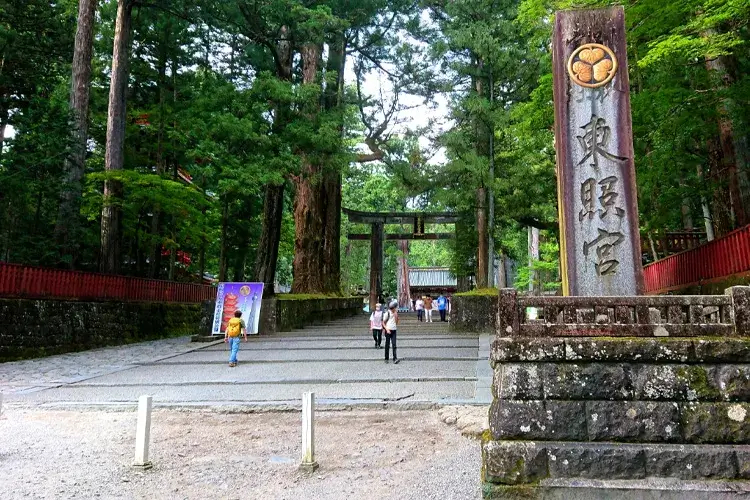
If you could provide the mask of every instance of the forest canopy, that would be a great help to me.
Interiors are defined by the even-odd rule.
[[[349,241],[346,234],[370,231],[348,222],[341,208],[374,211],[451,211],[461,216],[454,241],[412,242],[407,256],[396,242],[385,244],[385,288],[394,292],[399,257],[413,266],[448,266],[465,286],[528,286],[555,290],[559,281],[557,211],[552,103],[551,30],[556,9],[605,7],[611,2],[532,0],[326,0],[57,0],[1,0],[0,11],[0,261],[185,281],[254,280],[285,285],[300,293],[345,293],[368,284],[369,245]],[[665,234],[689,230],[705,241],[750,223],[750,50],[750,3],[741,0],[625,1],[635,156],[644,262],[666,256]],[[541,254],[529,260],[527,241],[530,227],[540,231]],[[505,276],[511,261],[520,266],[517,274]]]

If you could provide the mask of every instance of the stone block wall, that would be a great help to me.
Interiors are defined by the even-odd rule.
[[[276,299],[276,331],[289,331],[313,324],[318,324],[333,320],[362,314],[363,302],[361,297],[348,298],[307,299],[299,300]]]
[[[284,299],[280,298],[262,299],[259,334],[264,335],[293,330],[333,320],[362,314],[363,303],[360,297],[348,297],[344,298],[334,298]],[[211,332],[215,301],[203,303],[200,334],[193,339],[196,341],[211,340]]]
[[[496,316],[498,304],[498,294],[493,295],[453,295],[452,300],[450,318],[450,327],[451,331],[460,332],[495,332]]]
[[[616,480],[635,482],[656,479],[670,482],[677,489],[692,481],[750,481],[750,332],[734,331],[735,337],[701,336],[702,326],[664,329],[693,335],[654,337],[568,335],[581,330],[561,323],[542,330],[537,323],[524,330],[518,303],[526,306],[531,297],[513,303],[506,293],[498,312],[498,333],[492,345],[493,399],[489,416],[490,430],[482,441],[484,496],[492,498],[513,498],[522,490],[526,498],[548,498],[550,487],[565,484],[606,484]],[[741,301],[748,290],[735,290],[730,319],[741,319],[747,305]],[[549,302],[541,298],[538,307],[557,312],[556,306],[570,305],[570,301]],[[533,336],[537,332],[551,332],[555,335]],[[608,330],[602,316],[600,330]],[[612,332],[618,333],[620,325],[614,324]],[[577,493],[568,491],[568,498],[575,498]]]
[[[202,313],[200,304],[115,302],[83,302],[54,300],[0,299],[0,362],[83,350],[100,347],[196,333],[200,325]]]

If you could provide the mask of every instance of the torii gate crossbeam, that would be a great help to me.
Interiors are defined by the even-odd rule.
[[[371,224],[371,234],[348,234],[348,240],[371,240],[370,294],[369,299],[371,312],[382,295],[383,259],[383,243],[384,239],[393,240],[402,240],[406,239],[421,240],[436,240],[453,238],[456,234],[446,233],[424,233],[425,223],[438,224],[456,224],[460,218],[455,214],[448,212],[436,213],[384,212],[364,212],[342,208],[343,212],[348,216],[350,222],[367,224]],[[407,234],[385,235],[383,227],[388,224],[405,224],[414,226],[413,233]]]

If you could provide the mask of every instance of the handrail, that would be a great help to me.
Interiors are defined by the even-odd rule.
[[[646,292],[650,294],[658,294],[708,281],[743,273],[750,272],[750,225],[738,229],[722,237],[693,248],[644,266],[644,279]]]
[[[196,303],[208,300],[214,300],[216,296],[216,286],[175,282],[123,276],[26,266],[8,263],[0,263],[0,297],[103,301],[173,302],[188,303]]]

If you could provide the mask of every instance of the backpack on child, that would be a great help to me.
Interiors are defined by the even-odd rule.
[[[233,318],[229,321],[226,332],[229,337],[239,337],[241,333],[242,327],[242,322],[241,318]]]

